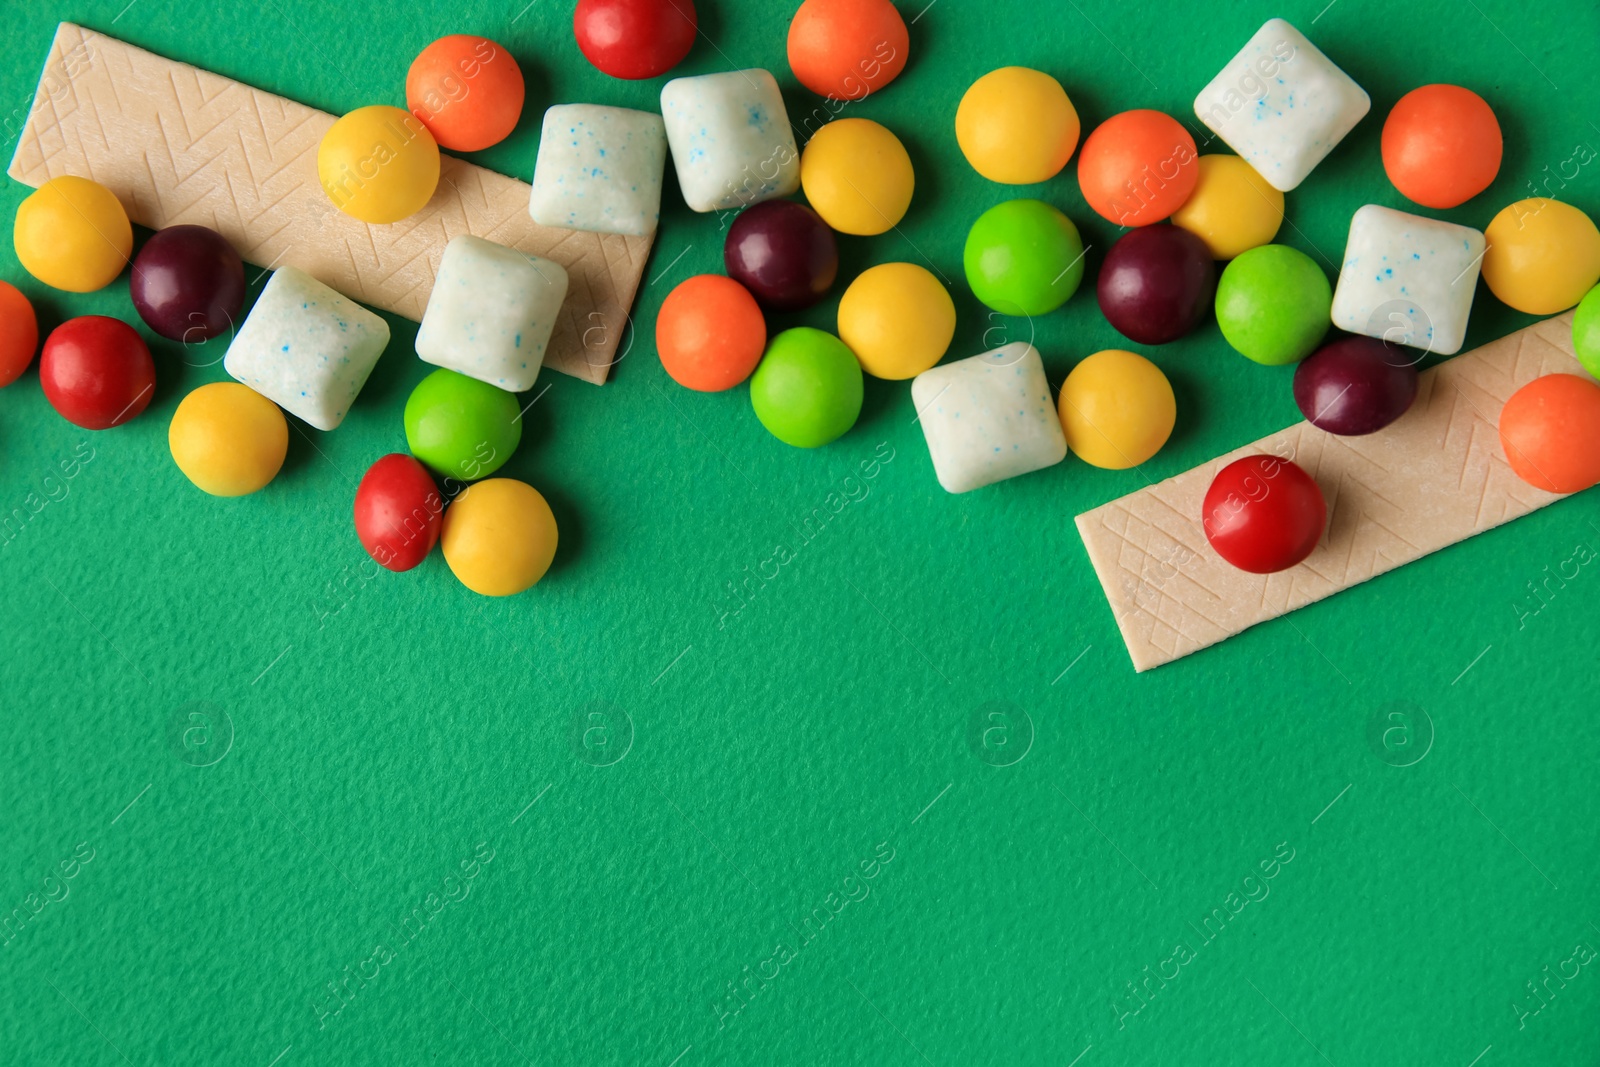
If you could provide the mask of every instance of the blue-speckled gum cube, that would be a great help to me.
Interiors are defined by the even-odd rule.
[[[661,115],[632,109],[582,104],[553,106],[545,112],[532,186],[529,215],[541,225],[604,233],[645,236],[657,228],[667,149],[665,128]]]
[[[1484,233],[1474,229],[1368,204],[1354,214],[1331,310],[1332,323],[1341,329],[1445,355],[1457,353],[1463,344],[1481,262],[1486,246]]]
[[[342,422],[389,341],[390,332],[386,321],[296,268],[284,266],[275,271],[228,348],[223,365],[227,373],[317,429],[333,430]]]
[[[449,369],[512,392],[526,391],[534,385],[568,288],[568,275],[560,264],[465,234],[452,239],[446,247],[416,340],[417,354],[426,362]]]
[[[1371,108],[1368,94],[1289,23],[1279,17],[1269,20],[1197,97],[1194,105],[1198,118],[1277,189],[1286,192],[1295,189]]]
[[[737,209],[765,200],[791,195],[799,188],[799,155],[781,94],[772,75],[763,69],[673,79],[662,88],[662,113],[680,186],[689,208],[701,212]]]
[[[912,396],[940,485],[950,493],[962,493],[1057,464],[1067,456],[1067,446],[1038,351],[1028,342],[1016,342],[992,351],[932,368],[914,378]]]

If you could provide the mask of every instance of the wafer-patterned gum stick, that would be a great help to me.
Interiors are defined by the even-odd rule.
[[[248,262],[264,268],[293,265],[351,298],[414,320],[421,320],[446,243],[465,233],[559,262],[567,269],[571,286],[544,365],[594,383],[604,383],[624,332],[653,238],[597,234],[536,225],[528,214],[528,184],[444,155],[437,193],[420,213],[391,225],[367,225],[336,210],[319,184],[316,149],[336,117],[182,63],[175,62],[66,22],[58,29],[8,174],[32,187],[65,173],[93,179],[117,194],[133,221],[154,229],[185,223],[207,225],[224,235]]]
[[[1176,476],[1078,516],[1076,522],[1137,671],[1157,667],[1561,499],[1522,482],[1509,468],[1499,443],[1498,418],[1506,399],[1534,378],[1550,373],[1586,374],[1573,353],[1570,313],[1526,328],[1422,372],[1412,410],[1388,428],[1364,437],[1339,437],[1302,422]],[[1322,541],[1304,563],[1272,575],[1249,574],[1224,562],[1207,543],[1202,526],[1203,497],[1218,471],[1237,458],[1263,452],[1294,461],[1316,480],[1326,498],[1330,519]]]

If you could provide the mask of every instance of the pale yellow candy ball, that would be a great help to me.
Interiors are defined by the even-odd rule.
[[[1216,260],[1231,260],[1247,250],[1272,242],[1284,219],[1284,194],[1272,186],[1249,164],[1237,156],[1220,154],[1199,156],[1197,184],[1184,204],[1169,217],[1172,223],[1200,237]]]
[[[48,180],[18,206],[14,224],[14,246],[20,264],[39,281],[59,290],[82,293],[100,290],[117,278],[131,255],[133,239],[130,221],[120,201],[104,186],[82,177],[63,176]]]
[[[1481,276],[1497,298],[1517,310],[1536,315],[1553,315],[1576,305],[1600,278],[1600,232],[1593,221],[1581,210],[1569,204],[1542,198],[1529,198],[1510,205],[1496,215],[1484,232],[1488,247],[1482,259]]]
[[[176,465],[194,485],[213,496],[234,497],[254,493],[274,480],[286,457],[289,430],[284,415],[273,402],[238,382],[217,382],[197,387],[180,402],[169,426],[169,447]]]
[[[956,122],[957,141],[968,162],[985,178],[1003,184],[1035,184],[1052,178],[1066,166],[1077,146],[1081,130],[1079,117],[1061,84],[1047,73],[1014,65],[994,70],[978,79],[964,95],[958,107]]]
[[[806,145],[801,158],[801,184],[811,206],[834,231],[854,235],[876,235],[887,231],[899,223],[910,206],[915,184],[912,163],[903,145],[891,131],[870,119],[838,119],[823,126]]]
[[[852,282],[842,297],[838,311],[838,333],[868,374],[881,379],[898,380],[910,379],[938,363],[951,343],[957,323],[954,302],[942,282],[922,266],[908,263],[889,263],[871,267]]]
[[[1069,449],[1091,465],[1107,469],[1125,469],[1144,463],[1158,452],[1174,429],[1176,414],[1175,396],[1167,377],[1154,363],[1135,353],[1116,349],[1097,352],[1081,362],[1065,379],[1058,400],[1058,412]]]
[[[440,153],[434,137],[412,114],[392,106],[374,105],[356,109],[336,121],[320,142],[317,159],[319,178],[326,194],[339,210],[365,223],[382,224],[397,222],[421,210],[434,195],[440,176]]]
[[[532,487],[515,479],[493,478],[473,484],[451,504],[444,514],[441,541],[443,554],[454,575],[471,590],[485,596],[506,596],[519,593],[537,583],[546,573],[557,549],[558,533],[554,515],[544,497]]]

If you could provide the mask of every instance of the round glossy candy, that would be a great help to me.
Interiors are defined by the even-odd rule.
[[[900,380],[911,378],[934,366],[943,357],[953,338],[957,320],[954,303],[946,287],[924,267],[908,263],[888,263],[869,268],[854,280],[839,301],[838,333],[867,373],[881,379]]]
[[[1563,494],[1579,492],[1600,482],[1600,384],[1577,375],[1549,374],[1535,379],[1511,395],[1500,413],[1499,430],[1504,453],[1515,474],[1525,482],[1544,491]]]
[[[132,249],[132,228],[123,206],[109,190],[96,182],[73,176],[62,176],[47,181],[18,206],[14,226],[14,245],[19,262],[34,278],[56,289],[81,293],[99,290],[114,281],[126,264]]]
[[[902,219],[910,205],[915,185],[912,163],[901,141],[888,129],[869,119],[847,118],[826,123],[808,142],[801,155],[800,176],[806,199],[828,225],[839,232],[856,235],[875,235],[888,231]]]
[[[1134,110],[1115,115],[1096,128],[1085,141],[1079,160],[1078,175],[1081,191],[1092,210],[1120,226],[1143,226],[1169,217],[1188,199],[1200,175],[1193,138],[1178,121],[1156,110]]]
[[[1346,336],[1323,347],[1297,366],[1292,384],[1296,404],[1309,422],[1325,431],[1342,436],[1360,436],[1381,430],[1405,414],[1415,400],[1419,377],[1414,361],[1401,349],[1367,336]]]
[[[441,539],[444,558],[455,576],[469,589],[484,596],[505,596],[517,594],[537,583],[546,573],[554,557],[558,541],[557,523],[545,498],[531,486],[513,479],[500,478],[484,480],[466,489],[444,513]]]
[[[1217,284],[1215,313],[1224,338],[1236,350],[1255,362],[1267,365],[1282,365],[1297,362],[1313,352],[1330,327],[1332,289],[1322,269],[1306,254],[1285,245],[1266,244],[1245,251],[1225,267]]]
[[[1600,378],[1600,285],[1596,285],[1580,302],[1574,316],[1572,327],[1574,348],[1578,359],[1591,375]],[[0,374],[0,384],[4,384],[4,377]]]
[[[439,368],[423,378],[409,395],[403,417],[409,451],[442,476],[469,482],[486,477],[508,461],[520,442],[522,423],[516,395],[452,370]]]
[[[714,275],[699,275],[678,284],[665,300],[656,321],[656,345],[663,367],[674,380],[684,387],[704,392],[724,391],[745,381],[759,364],[766,341],[766,325],[760,309],[748,290],[730,278]]]
[[[225,332],[237,324],[247,290],[243,262],[234,248],[218,232],[199,225],[180,225],[159,230],[145,244],[134,261],[130,277],[130,294],[137,313],[153,331],[171,340],[198,343]]]
[[[234,497],[252,494],[270,483],[280,470],[286,456],[289,432],[285,417],[276,404],[238,382],[216,382],[197,387],[180,402],[169,425],[169,450],[178,468],[196,487],[213,496]]]
[[[693,0],[579,0],[574,15],[574,32],[579,48],[593,66],[612,77],[633,80],[653,78],[665,73],[682,61],[693,47],[697,31],[697,18]]]
[[[1391,181],[1403,195],[1422,206],[1438,209],[1453,208],[1488,188],[1498,174],[1503,150],[1501,129],[1492,108],[1478,94],[1457,85],[1434,84],[1413,89],[1395,104],[1384,124],[1381,140],[1382,163]]]
[[[1077,289],[1083,277],[1084,247],[1077,228],[1066,215],[1039,200],[1023,199],[1001,203],[983,213],[970,229],[963,252],[964,272],[975,296],[988,307],[1005,315],[1040,316],[1060,307]]]
[[[428,45],[410,65],[406,82],[407,109],[426,127],[439,146],[458,151],[479,151],[501,142],[515,130],[525,101],[525,82],[517,62],[503,47],[484,37],[460,34],[445,36]]]
[[[1062,85],[1047,73],[1016,66],[997,69],[979,78],[965,93],[956,112],[957,142],[970,165],[990,181],[1008,184],[1031,184],[1048,180],[1064,169],[1079,141],[1080,120]]]
[[[26,297],[9,283],[0,280],[0,388],[9,385],[22,375],[31,362],[38,346],[38,327],[34,309]]]
[[[1138,354],[1116,349],[1097,352],[1079,363],[1063,382],[1058,400],[1058,415],[1070,450],[1095,467],[1118,470],[1138,466],[1155,455],[1168,439],[1176,422],[1176,401],[1169,380],[1155,364]]]
[[[823,297],[834,282],[838,268],[838,250],[833,232],[813,210],[801,203],[782,199],[762,202],[743,210],[730,226],[724,249],[725,264],[729,277],[746,287],[761,305],[771,310],[792,311],[811,306]]]
[[[890,0],[804,0],[789,26],[787,45],[789,63],[799,82],[816,94],[838,100],[858,100],[889,83],[902,72],[909,54],[909,36],[906,24]]]
[[[863,398],[862,368],[848,347],[836,337],[818,329],[799,327],[783,331],[774,338],[751,380],[751,401],[758,419],[776,438],[795,447],[810,448],[828,444],[852,428],[858,418]]]
[[[1206,537],[1219,556],[1238,569],[1257,574],[1274,573],[1296,565],[1309,556],[1321,538],[1327,519],[1325,499],[1317,484],[1298,464],[1269,455],[1253,455],[1234,461],[1220,470],[1204,497],[1201,520]]]
[[[1488,247],[1482,259],[1481,275],[1496,297],[1517,310],[1536,315],[1552,315],[1575,305],[1600,279],[1600,231],[1583,211],[1562,202],[1532,197],[1512,204],[1498,213],[1484,232]]]
[[[1205,155],[1198,158],[1198,176],[1192,194],[1170,218],[1174,224],[1199,236],[1206,244],[1215,260],[1231,260],[1248,250],[1268,243],[1276,236],[1284,217],[1284,194],[1269,184],[1249,163],[1234,155]]]
[[[400,572],[412,569],[425,559],[439,538],[444,506],[432,477],[423,465],[408,454],[394,453],[380,458],[367,470],[358,487],[354,503],[354,526],[362,546],[375,561],[391,571]]]
[[[419,119],[398,108],[375,104],[354,110],[337,120],[323,137],[317,155],[319,179],[326,194],[340,211],[368,224],[385,224],[400,221],[422,209],[433,196],[439,179],[440,163],[438,144]]]
[[[140,414],[149,403],[155,386],[155,367],[147,344],[132,327],[117,319],[101,316],[87,316],[69,320],[56,328],[46,340],[40,358],[40,382],[48,402],[65,420],[94,431],[119,426]]]
[[[1206,244],[1189,231],[1164,223],[1132,230],[1119,239],[1107,255],[1097,279],[1097,297],[1106,320],[1125,336],[1141,344],[1163,344],[1184,336],[1200,324],[1213,303],[1217,271]]]

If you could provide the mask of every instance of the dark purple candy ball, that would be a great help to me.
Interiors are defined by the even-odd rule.
[[[242,258],[220,234],[204,226],[180,225],[159,230],[147,241],[133,263],[129,289],[135,309],[146,324],[157,333],[171,340],[196,343],[224,333],[236,324],[247,292]]]
[[[1134,229],[1119,239],[1106,256],[1097,280],[1097,294],[1101,310],[1110,324],[1127,338],[1142,344],[1163,344],[1183,337],[1201,323],[1212,306],[1216,284],[1215,263],[1204,241],[1190,232],[1170,224],[1155,224]]]
[[[1417,394],[1418,374],[1412,352],[1367,336],[1347,336],[1323,346],[1297,366],[1293,383],[1295,401],[1308,421],[1329,433],[1346,436],[1370,434],[1390,425],[1409,409]]]
[[[837,276],[838,254],[834,234],[813,209],[793,201],[773,200],[759,203],[743,211],[731,225],[725,245],[725,264],[728,275],[745,286],[765,309],[790,312],[813,305],[825,295]]]

